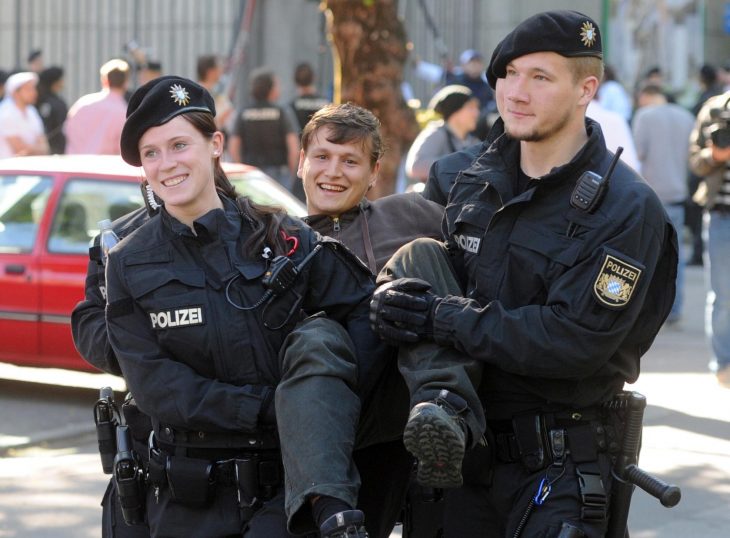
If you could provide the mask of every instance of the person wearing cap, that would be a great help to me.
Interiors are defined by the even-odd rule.
[[[483,369],[479,388],[487,421],[487,447],[468,452],[464,460],[464,487],[445,492],[445,536],[482,537],[486,528],[493,536],[605,536],[611,508],[613,446],[620,446],[613,424],[621,419],[605,407],[640,374],[640,358],[649,347],[673,305],[677,264],[677,236],[660,202],[650,186],[606,148],[599,124],[586,117],[586,109],[598,88],[603,68],[600,29],[590,17],[575,11],[547,11],[527,18],[498,43],[486,72],[501,116],[490,133],[491,142],[457,173],[453,168],[441,171],[456,176],[448,196],[443,232],[454,270],[462,288],[447,289],[437,283],[410,279],[395,280],[377,289],[370,307],[376,331],[414,346],[423,340],[459,350],[466,361],[478,361]],[[416,265],[419,261],[424,239],[403,248]],[[444,158],[452,166],[464,163],[465,152]],[[439,421],[429,425],[431,437],[440,431]],[[398,253],[388,264],[398,263]]]
[[[43,122],[34,105],[38,96],[38,74],[31,72],[20,72],[9,76],[5,84],[5,96],[0,103],[0,158],[28,155],[40,155],[48,153],[48,144],[44,131]]]
[[[224,137],[214,124],[215,108],[212,96],[195,81],[168,75],[140,87],[131,98],[121,138],[121,154],[126,163],[143,167],[146,180],[163,204],[159,212],[109,251],[106,269],[106,317],[109,342],[126,381],[142,412],[150,416],[155,430],[151,440],[146,516],[152,536],[214,536],[289,537],[285,513],[282,463],[287,475],[286,488],[308,490],[301,533],[321,529],[324,538],[352,531],[363,537],[362,514],[350,508],[356,503],[357,481],[351,456],[352,444],[339,445],[332,431],[355,431],[358,409],[340,404],[367,396],[382,367],[385,348],[368,328],[367,303],[374,286],[369,271],[336,241],[321,237],[301,221],[237,195],[219,165]],[[286,393],[287,417],[299,426],[279,440],[276,430],[275,390]],[[304,459],[293,474],[288,455]],[[332,497],[345,488],[347,499]]]
[[[479,109],[485,111],[490,109],[494,102],[494,94],[492,89],[487,82],[484,75],[484,59],[482,55],[479,51],[472,49],[467,49],[462,52],[459,58],[461,69],[455,72],[447,72],[445,79],[447,85],[459,85],[468,87],[479,101]]]
[[[419,134],[411,146],[407,154],[405,168],[407,175],[412,182],[423,182],[427,180],[430,167],[438,158],[479,143],[479,139],[469,133],[475,130],[479,114],[479,102],[470,89],[465,86],[451,85],[443,88],[434,95],[429,104],[429,109],[440,115],[442,119],[430,122]]]
[[[78,99],[70,108],[64,128],[67,141],[66,154],[89,154],[118,155],[121,133],[125,118],[127,103],[124,96],[129,82],[129,65],[125,60],[113,59],[100,66],[100,82],[102,89],[98,92],[85,95]]]
[[[52,154],[61,154],[65,153],[66,140],[63,128],[68,112],[68,106],[60,93],[63,89],[64,79],[64,72],[62,67],[52,66],[43,70],[39,76],[37,109],[43,121],[46,135]]]

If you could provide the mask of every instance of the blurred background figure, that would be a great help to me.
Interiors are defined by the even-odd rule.
[[[675,300],[671,311],[666,321],[669,325],[679,322],[682,314],[685,258],[683,242],[685,214],[685,204],[688,194],[688,174],[689,140],[695,121],[694,115],[679,105],[668,102],[661,87],[649,83],[640,89],[637,101],[638,108],[634,116],[632,127],[638,157],[641,163],[641,173],[657,194],[672,222],[678,235],[679,255]]]
[[[137,85],[141,86],[152,80],[162,76],[162,64],[158,61],[150,60],[138,67],[137,76]]]
[[[314,113],[326,105],[330,103],[330,100],[319,94],[314,83],[315,78],[315,74],[311,65],[305,61],[297,65],[294,72],[294,77],[296,96],[292,101],[290,105],[297,120],[300,133]]]
[[[635,96],[637,95],[640,88],[648,84],[659,86],[662,90],[667,98],[668,102],[672,103],[676,102],[674,94],[668,87],[665,80],[664,74],[659,66],[653,66],[648,68],[642,77],[640,77],[635,86]]]
[[[298,163],[299,151],[298,132],[296,122],[289,107],[284,108],[275,103],[280,97],[279,81],[270,69],[264,67],[253,70],[250,76],[250,92],[252,103],[239,111],[237,115],[229,145],[229,153],[234,161],[242,162],[261,168],[264,172],[278,181],[286,188],[291,191]]]
[[[631,122],[632,112],[632,100],[631,96],[620,82],[617,80],[615,71],[612,66],[606,64],[604,72],[604,77],[598,91],[598,101],[603,108],[620,114],[627,122]]]
[[[29,54],[27,58],[27,70],[35,73],[39,74],[43,71],[44,67],[43,53],[41,49],[33,49]]]
[[[38,74],[27,71],[17,73],[9,76],[5,84],[5,96],[0,104],[0,158],[28,155],[39,155],[48,153],[48,144],[45,134],[42,120],[35,107],[38,95]]]
[[[5,84],[9,74],[7,71],[0,69],[0,100],[4,97],[5,91]]]
[[[693,200],[703,178],[691,172],[688,179],[689,193],[686,205],[685,223],[691,235],[692,251],[687,262],[689,265],[700,266],[704,264],[704,254],[705,246],[702,232],[703,208]],[[700,86],[700,92],[691,111],[696,116],[703,105],[708,99],[723,92],[722,85],[718,72],[714,67],[708,64],[703,64],[696,75]]]
[[[485,77],[485,70],[486,68],[482,54],[474,49],[467,49],[460,54],[460,70],[446,73],[446,82],[449,86],[455,84],[465,86],[470,89],[474,97],[478,98],[480,110],[485,110],[494,104],[494,94]]]
[[[723,91],[730,91],[730,61],[726,63],[718,69],[718,79],[723,88]]]
[[[460,54],[460,71],[446,72],[446,85],[460,85],[468,87],[479,102],[479,108],[480,112],[476,126],[473,130],[473,134],[481,140],[485,139],[493,121],[492,115],[496,115],[496,106],[494,94],[485,77],[486,68],[482,54],[474,49],[467,49]]]
[[[63,128],[68,112],[67,103],[61,95],[64,73],[63,68],[56,66],[52,66],[43,70],[39,76],[37,109],[42,119],[51,154],[61,154],[65,153],[66,139]]]
[[[422,190],[433,162],[443,156],[480,143],[479,139],[471,134],[475,129],[480,113],[480,103],[478,99],[468,87],[460,85],[448,85],[437,92],[430,101],[429,109],[440,115],[442,119],[431,121],[419,134],[408,151],[405,164],[405,170],[410,183],[409,190]]]
[[[641,165],[638,159],[631,129],[627,121],[621,114],[604,108],[594,95],[594,99],[589,104],[586,111],[586,116],[591,118],[598,122],[601,128],[607,148],[614,153],[619,146],[623,147],[623,152],[619,158],[638,172],[641,173]]]
[[[710,341],[714,357],[709,367],[716,373],[718,382],[725,387],[730,388],[730,278],[728,278],[727,265],[730,258],[730,91],[708,99],[699,111],[690,139],[690,168],[702,181],[694,199],[705,208],[703,233],[706,239],[705,276],[708,290],[706,308],[705,329]]]
[[[697,75],[701,91],[691,112],[696,116],[706,101],[711,97],[723,93],[723,86],[718,77],[718,72],[716,68],[709,64],[703,64],[700,68]]]
[[[70,107],[64,130],[67,140],[66,153],[71,154],[120,154],[120,136],[126,117],[127,104],[125,97],[129,79],[129,66],[125,60],[113,59],[102,65],[100,72],[101,91],[83,96]]]
[[[214,99],[216,108],[215,124],[218,129],[226,133],[230,131],[229,124],[235,109],[231,101],[220,86],[221,78],[223,74],[223,69],[221,59],[216,55],[203,55],[198,57],[196,66],[197,80],[200,85],[207,89]]]

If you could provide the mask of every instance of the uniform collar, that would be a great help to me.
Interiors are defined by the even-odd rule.
[[[204,214],[193,222],[195,233],[187,226],[170,215],[163,206],[161,211],[163,219],[174,234],[188,237],[194,237],[203,243],[213,242],[219,238],[226,242],[236,240],[240,233],[241,227],[241,215],[236,202],[225,196],[220,195],[224,208],[216,208]]]
[[[547,174],[540,179],[543,184],[552,183],[570,178],[574,181],[578,179],[575,174],[591,168],[597,166],[605,152],[605,142],[599,124],[590,118],[586,118],[585,124],[588,137],[587,141],[570,162],[554,168]],[[482,172],[493,166],[495,157],[502,162],[506,169],[513,169],[519,165],[519,150],[520,146],[518,142],[508,137],[504,132],[504,124],[500,118],[494,126],[494,140],[487,151],[475,160],[471,168],[473,172]]]

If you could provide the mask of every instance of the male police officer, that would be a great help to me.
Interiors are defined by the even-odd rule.
[[[376,330],[391,339],[432,341],[458,350],[483,364],[481,394],[492,439],[492,454],[474,453],[464,487],[447,493],[446,536],[481,536],[486,528],[494,536],[604,536],[607,526],[608,498],[612,482],[604,405],[639,375],[639,358],[648,348],[672,306],[677,262],[676,235],[657,197],[635,172],[619,161],[608,178],[615,156],[606,149],[600,127],[584,115],[602,77],[601,35],[595,21],[575,11],[552,11],[534,15],[520,24],[497,45],[487,71],[501,117],[490,136],[491,144],[464,170],[457,174],[449,196],[443,230],[463,290],[438,288],[416,279],[399,279],[378,288],[371,304],[371,319]],[[389,265],[403,271],[398,258],[407,255],[417,263],[423,250],[443,248],[420,239],[395,255]],[[387,265],[380,280],[389,276]]]

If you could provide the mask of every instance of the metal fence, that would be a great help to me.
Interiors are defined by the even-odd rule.
[[[130,59],[130,49],[136,43],[150,60],[160,61],[165,73],[176,73],[194,78],[197,55],[214,54],[228,55],[235,39],[236,24],[246,0],[0,0],[0,68],[7,70],[25,68],[29,51],[41,48],[45,66],[58,65],[65,69],[65,95],[71,104],[80,95],[99,90],[99,67],[110,58]]]

